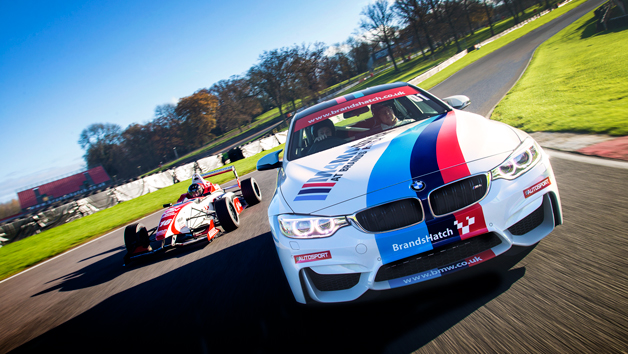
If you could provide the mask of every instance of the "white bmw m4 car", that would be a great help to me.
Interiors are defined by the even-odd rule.
[[[267,213],[278,255],[295,299],[301,303],[354,301],[368,291],[380,291],[423,282],[474,266],[502,254],[514,246],[533,246],[562,223],[562,212],[556,180],[547,155],[528,134],[511,126],[460,110],[470,104],[466,96],[454,96],[441,100],[425,91],[407,83],[394,83],[374,87],[320,103],[297,114],[291,121],[283,159],[279,160],[279,152],[269,154],[257,162],[258,170],[278,169],[277,187]]]

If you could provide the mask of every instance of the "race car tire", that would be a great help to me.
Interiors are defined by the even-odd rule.
[[[143,224],[139,223],[129,224],[125,229],[124,236],[125,247],[129,253],[133,252],[138,246],[148,247],[150,243],[149,238],[148,232],[146,228]]]
[[[242,194],[247,204],[250,206],[257,204],[262,200],[262,196],[260,188],[258,184],[254,178],[249,178],[241,181],[241,188]]]
[[[233,231],[239,227],[240,221],[239,217],[234,205],[233,200],[229,197],[225,197],[215,201],[215,209],[218,220],[224,231],[227,232]]]

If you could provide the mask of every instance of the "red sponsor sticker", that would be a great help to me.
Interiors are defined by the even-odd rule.
[[[213,220],[210,220],[210,225],[209,225],[207,237],[209,241],[215,237],[219,232],[220,231],[216,228],[215,227]]]
[[[527,198],[535,194],[545,188],[552,184],[548,176],[545,179],[529,188],[523,191],[525,198]]]
[[[325,252],[321,252],[306,254],[294,256],[295,262],[296,263],[302,263],[316,261],[320,260],[331,259],[332,257],[330,251],[323,251]]]
[[[233,200],[236,211],[239,215],[243,210],[243,208],[241,203],[239,199],[238,198],[234,198]]]
[[[476,204],[459,212],[454,213],[455,220],[453,225],[458,228],[458,232],[462,240],[469,238],[488,232],[485,221],[482,208],[480,204]]]

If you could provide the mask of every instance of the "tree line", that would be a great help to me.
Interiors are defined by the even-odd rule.
[[[457,51],[463,50],[462,38],[486,26],[494,36],[494,22],[506,16],[519,22],[525,8],[538,4],[544,7],[551,7],[557,0],[398,0],[391,4],[386,0],[377,0],[363,9],[357,31],[361,34],[349,38],[344,43],[328,46],[323,43],[296,45],[263,52],[256,63],[245,73],[214,83],[211,87],[200,89],[189,96],[181,98],[177,104],[167,104],[156,107],[153,119],[145,124],[134,123],[123,129],[119,125],[108,123],[91,124],[82,131],[78,142],[85,152],[84,158],[89,169],[101,164],[110,175],[125,179],[153,169],[166,162],[209,143],[218,136],[251,123],[261,113],[278,108],[281,117],[286,115],[285,106],[289,111],[317,103],[323,90],[367,72],[377,65],[390,61],[396,71],[398,59],[419,51],[425,61],[440,50],[455,45]]]

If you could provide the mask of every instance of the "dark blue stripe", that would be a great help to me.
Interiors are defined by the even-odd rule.
[[[436,151],[436,144],[439,132],[443,124],[445,115],[443,114],[426,127],[421,133],[413,147],[410,162],[410,171],[413,178],[418,178],[426,183],[426,188],[422,192],[417,192],[417,196],[421,199],[426,199],[430,191],[444,184],[438,165]]]
[[[325,193],[329,193],[331,190],[331,188],[313,188],[309,189],[306,189],[302,190],[298,193],[299,195],[306,194]]]

